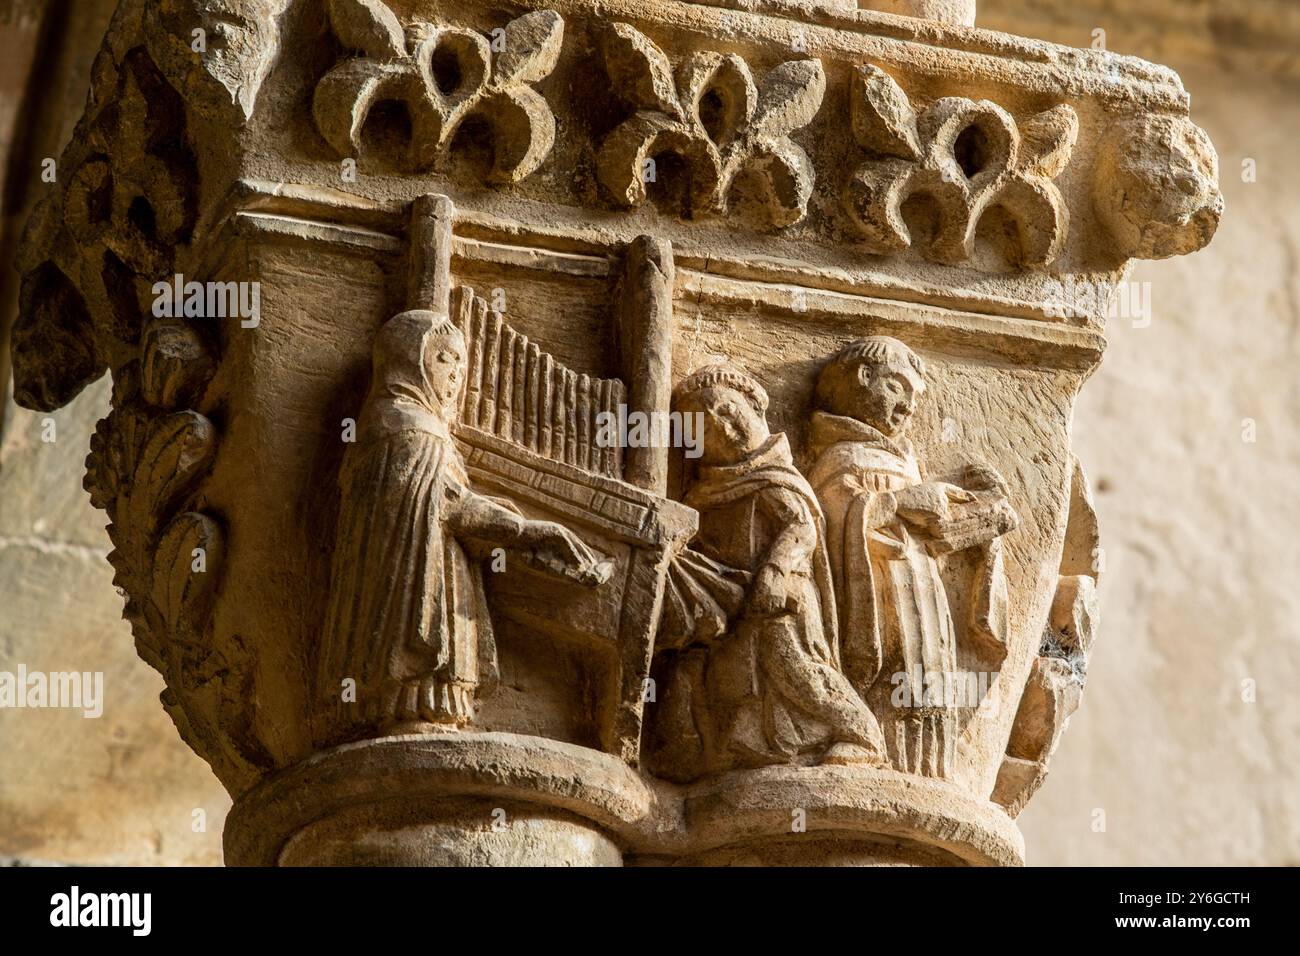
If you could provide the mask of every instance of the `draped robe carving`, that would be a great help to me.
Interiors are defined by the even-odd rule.
[[[943,777],[951,766],[956,730],[956,710],[949,702],[927,703],[901,710],[891,703],[896,674],[904,674],[910,686],[918,692],[932,682],[946,683],[957,670],[955,629],[938,565],[925,543],[895,511],[892,492],[921,483],[922,475],[909,441],[889,439],[870,426],[850,418],[816,412],[812,424],[812,442],[817,458],[809,477],[826,514],[831,567],[834,575],[848,673],[881,721],[892,763],[901,770]]]
[[[374,345],[374,382],[357,426],[357,441],[347,449],[340,475],[342,508],[332,575],[332,584],[319,671],[319,693],[341,723],[373,726],[419,720],[462,723],[472,716],[473,695],[489,691],[497,679],[496,652],[479,568],[471,563],[456,537],[465,504],[474,497],[443,411],[431,397],[423,359],[436,337],[427,313],[409,312],[387,322]],[[341,702],[339,682],[349,677],[356,681],[356,704]]]
[[[686,780],[705,772],[789,762],[882,762],[885,750],[878,724],[842,672],[834,598],[821,510],[811,487],[794,466],[786,435],[768,435],[760,413],[767,402],[756,384],[746,383],[757,415],[746,424],[730,418],[721,426],[710,410],[704,428],[744,433],[755,444],[738,462],[703,464],[684,501],[700,513],[700,530],[691,549],[675,559],[659,647],[671,648],[665,670],[667,685],[656,731],[659,764],[667,775]],[[705,407],[737,409],[741,391],[726,386],[745,380],[737,369],[697,372]],[[778,581],[775,604],[764,607],[759,579],[766,574]]]

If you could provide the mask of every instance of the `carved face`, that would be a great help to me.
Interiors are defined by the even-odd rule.
[[[915,374],[887,364],[865,363],[857,369],[858,388],[853,416],[874,427],[887,437],[894,437],[904,433],[914,413],[917,399],[924,386]]]
[[[425,379],[428,392],[450,421],[457,415],[461,390],[465,376],[466,364],[465,346],[460,336],[438,335],[429,337],[424,350]]]
[[[715,386],[698,390],[682,397],[677,406],[682,415],[701,413],[703,417],[703,448],[701,458],[705,464],[734,464],[758,449],[771,436],[765,419],[742,392],[726,386]]]

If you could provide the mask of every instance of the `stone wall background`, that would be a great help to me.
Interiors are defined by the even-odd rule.
[[[1292,173],[1295,131],[1300,130],[1300,6],[1289,0],[1236,3],[1170,0],[1138,5],[1111,0],[982,0],[978,25],[1078,46],[1093,45],[1101,28],[1107,49],[1154,59],[1178,69],[1193,97],[1193,117],[1219,148],[1227,212],[1210,248],[1185,259],[1136,264],[1131,279],[1149,285],[1150,325],[1121,314],[1110,320],[1108,355],[1077,406],[1074,444],[1092,479],[1105,545],[1102,628],[1083,701],[1053,761],[1049,779],[1021,817],[1031,865],[1299,864],[1300,860],[1300,697],[1300,588],[1300,428],[1300,183]],[[106,713],[96,721],[62,710],[0,710],[0,860],[127,864],[217,864],[227,798],[204,763],[183,746],[157,700],[162,680],[135,656],[111,581],[103,514],[91,509],[80,483],[89,436],[107,406],[107,383],[102,381],[53,417],[58,441],[42,443],[43,418],[6,400],[0,436],[0,669],[102,670],[106,680]],[[11,251],[39,185],[39,157],[57,155],[84,103],[89,67],[114,5],[112,0],[0,0],[0,343],[5,343],[17,293]],[[1243,182],[1242,160],[1254,159],[1258,181]],[[7,394],[7,352],[0,344],[0,380]],[[1254,420],[1255,442],[1242,441],[1246,418]],[[1243,700],[1244,681],[1254,681],[1254,701]],[[41,32],[41,11],[57,26]]]

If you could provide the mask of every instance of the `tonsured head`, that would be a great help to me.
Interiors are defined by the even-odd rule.
[[[733,365],[721,363],[703,367],[685,378],[674,391],[674,404],[681,414],[702,414],[704,423],[702,460],[709,464],[732,464],[743,459],[765,443],[771,435],[765,419],[769,396],[758,381]]]
[[[839,352],[822,370],[816,388],[817,402],[820,408],[830,413],[854,418],[875,428],[887,437],[896,437],[904,432],[915,410],[916,402],[925,389],[925,367],[920,357],[899,340],[884,336],[873,336],[856,341]]]

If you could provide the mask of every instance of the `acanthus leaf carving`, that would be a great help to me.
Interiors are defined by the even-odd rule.
[[[1044,267],[1060,256],[1068,231],[1069,215],[1065,200],[1052,180],[1067,166],[1078,132],[1077,114],[1068,104],[1060,104],[1020,124],[996,103],[944,96],[918,113],[895,81],[879,68],[869,65],[860,68],[851,89],[851,117],[856,140],[873,158],[856,169],[845,186],[845,205],[867,240],[881,251],[898,251],[912,246],[915,240],[903,214],[903,204],[913,197],[925,197],[936,207],[936,227],[922,254],[949,265],[965,262],[974,254],[977,231],[985,215],[996,210],[1009,217],[1016,227],[1016,239],[1005,242],[1000,250],[1007,260],[1025,267]]]
[[[732,205],[732,187],[745,172],[756,173],[767,189],[764,205],[767,224],[777,228],[798,222],[806,213],[814,179],[811,161],[789,135],[808,124],[819,109],[825,90],[825,74],[819,60],[787,61],[770,71],[760,90],[747,63],[737,55],[703,51],[686,57],[673,77],[667,55],[648,38],[627,24],[617,23],[606,31],[602,41],[606,70],[622,99],[635,110],[601,145],[596,162],[601,183],[622,206],[639,206],[647,197],[646,182],[659,174],[646,172],[655,156],[671,152],[689,168],[690,188],[684,212],[690,216],[727,214]]]
[[[208,618],[221,581],[225,547],[224,531],[218,519],[196,508],[201,481],[215,459],[218,437],[212,420],[189,406],[197,404],[215,368],[214,357],[194,326],[176,320],[152,319],[142,333],[137,357],[114,371],[113,409],[92,435],[85,485],[93,505],[108,512],[114,582],[126,596],[124,616],[131,625],[138,653],[168,682],[162,701],[184,738],[209,760],[218,776],[229,786],[242,786],[271,764],[264,747],[232,711],[247,711],[247,674],[239,677],[231,648],[215,643]],[[241,682],[238,691],[227,685]]]
[[[554,145],[555,123],[550,106],[530,85],[548,77],[556,64],[563,38],[564,20],[552,10],[535,11],[509,22],[503,30],[499,50],[477,31],[416,21],[407,26],[400,48],[393,30],[401,24],[379,0],[335,0],[330,5],[331,25],[342,44],[363,54],[339,62],[318,82],[313,97],[313,113],[318,131],[338,156],[358,157],[364,153],[364,131],[375,105],[390,100],[404,104],[412,123],[406,163],[419,171],[431,167],[446,154],[461,125],[472,116],[485,121],[493,131],[494,160],[486,178],[493,183],[514,183],[534,173]],[[438,74],[444,63],[451,71],[450,77]]]

